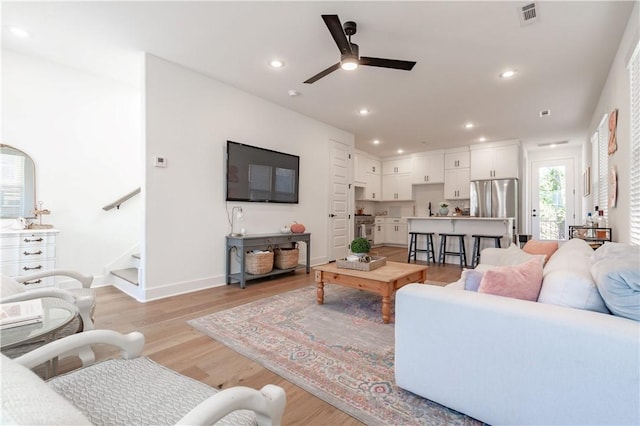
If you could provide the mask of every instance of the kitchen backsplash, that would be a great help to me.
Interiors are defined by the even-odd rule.
[[[444,200],[443,195],[443,185],[421,185],[413,187],[414,201],[391,202],[357,201],[355,203],[356,208],[363,207],[363,214],[370,214],[376,216],[402,217],[423,216],[428,216],[428,205],[431,201],[431,210],[434,215],[438,212],[440,201],[447,201],[452,211],[456,207],[463,209],[469,207],[469,200]]]

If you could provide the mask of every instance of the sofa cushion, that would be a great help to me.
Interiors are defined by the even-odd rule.
[[[464,289],[470,291],[477,291],[480,285],[483,276],[483,272],[479,270],[470,269],[466,269],[462,271],[461,277],[464,281]]]
[[[85,425],[90,424],[89,420],[67,400],[48,387],[46,383],[30,370],[5,356],[1,354],[1,395],[2,409],[0,413],[0,424],[47,425]]]
[[[530,254],[526,252],[521,249],[516,245],[512,243],[508,248],[503,250],[503,253],[497,266],[509,266],[518,265],[526,262],[532,259],[539,259],[540,262],[544,262],[546,255],[542,254]]]
[[[526,243],[522,249],[524,252],[535,255],[546,255],[545,263],[548,262],[551,257],[558,249],[558,243],[555,241],[547,241],[531,240]]]
[[[634,246],[616,243],[606,243],[595,251],[592,257],[591,273],[605,304],[613,314],[638,321],[640,321],[640,246]]]
[[[590,272],[592,249],[583,239],[572,239],[561,245],[544,267],[542,287],[537,302],[605,313],[609,312],[598,290]]]
[[[532,301],[537,301],[540,290],[542,279],[542,264],[543,258],[537,257],[518,265],[497,267],[489,270],[484,273],[479,286],[478,292]]]

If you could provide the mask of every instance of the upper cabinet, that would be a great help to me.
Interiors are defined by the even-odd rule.
[[[519,178],[520,151],[520,147],[518,143],[479,148],[472,147],[471,154],[470,179],[475,180],[494,179],[515,178]]]
[[[356,187],[361,187],[361,189],[356,189],[356,199],[359,200],[380,201],[382,199],[381,192],[381,180],[382,172],[381,161],[358,153],[356,153],[354,157],[354,181]]]
[[[467,147],[462,149],[446,150],[444,157],[444,167],[446,170],[453,169],[462,168],[466,168],[470,167],[470,160],[469,151]]]
[[[382,194],[383,198],[382,201],[402,201],[411,200],[412,196],[411,175],[406,173],[402,174],[392,175],[383,175],[382,180]]]
[[[421,184],[444,183],[444,151],[433,151],[431,152],[426,152],[419,156],[413,158],[412,175],[412,184]]]
[[[383,161],[382,165],[383,173],[384,175],[403,174],[410,174],[412,171],[412,158],[403,158],[401,159],[392,159]]]

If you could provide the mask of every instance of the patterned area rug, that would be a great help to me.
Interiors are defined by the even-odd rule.
[[[191,326],[226,345],[368,425],[477,425],[482,424],[473,419],[397,387],[394,383],[394,324],[382,324],[381,311],[381,298],[371,293],[329,284],[325,286],[325,305],[317,305],[315,286],[299,289],[189,321]]]

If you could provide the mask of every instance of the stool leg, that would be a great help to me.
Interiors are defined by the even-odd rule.
[[[501,248],[501,240],[498,236],[495,240],[495,247],[500,248]]]
[[[415,234],[411,234],[410,239],[409,248],[408,250],[407,263],[410,263],[412,250],[414,247],[414,242]]]
[[[429,263],[430,259],[435,263],[436,263],[435,256],[435,252],[433,243],[433,239],[431,234],[427,235],[427,260]]]
[[[479,239],[478,237],[474,237],[474,243],[472,257],[472,268],[476,268],[478,260],[479,256]]]
[[[464,267],[467,267],[466,251],[464,237],[460,237],[461,251],[461,265],[464,264]]]
[[[445,256],[446,240],[446,236],[441,236],[440,243],[439,262],[439,263],[444,264],[445,260]]]
[[[463,256],[464,246],[464,242],[462,237],[459,237],[459,249],[460,265],[461,269],[463,266]],[[466,261],[465,259],[465,263],[466,265]]]

